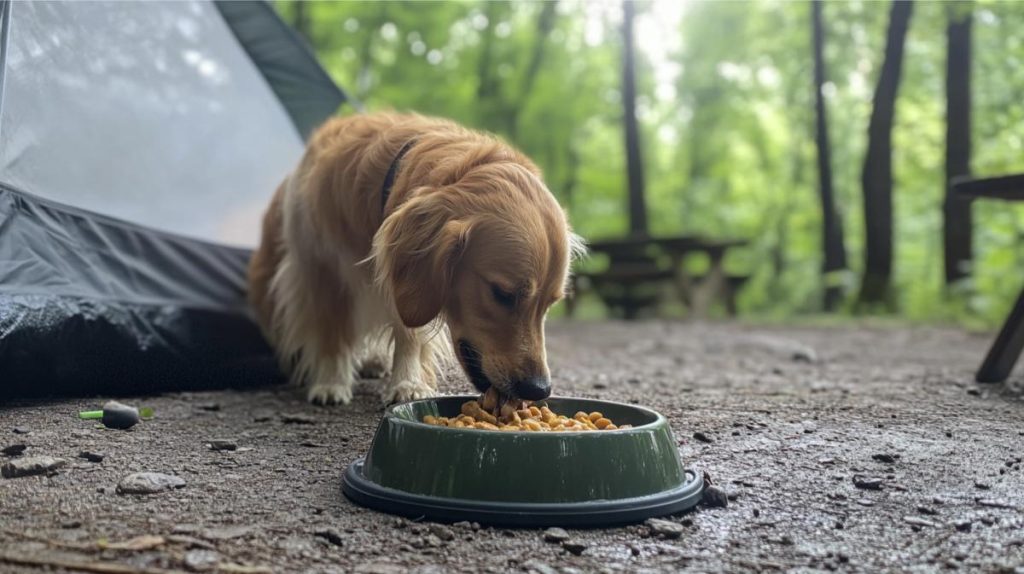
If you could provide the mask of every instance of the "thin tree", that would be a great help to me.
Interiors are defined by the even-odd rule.
[[[535,37],[528,62],[522,79],[518,98],[509,110],[509,137],[514,142],[518,138],[519,118],[531,94],[541,67],[546,45],[556,22],[558,0],[550,0],[543,3],[537,18]]]
[[[950,5],[947,39],[946,89],[947,103],[945,180],[946,184],[946,197],[943,208],[944,216],[944,255],[946,284],[950,284],[967,276],[972,256],[972,231],[970,203],[951,194],[950,181],[957,176],[970,176],[971,140],[971,68],[972,8],[969,3],[955,3]]]
[[[623,0],[623,86],[622,95],[624,118],[624,125],[628,180],[628,198],[630,233],[634,235],[646,235],[648,229],[644,185],[643,169],[641,157],[639,131],[635,106],[636,95],[635,74],[635,57],[633,31],[633,24],[635,13],[635,3],[631,0]]]
[[[824,256],[822,269],[825,287],[823,304],[826,311],[834,311],[838,306],[842,297],[841,287],[829,283],[829,274],[847,268],[846,254],[842,221],[838,214],[834,197],[831,158],[831,150],[828,132],[826,109],[823,91],[826,75],[824,59],[824,33],[821,0],[813,0],[812,5],[812,25],[816,124],[815,133],[819,182],[819,190],[822,212],[822,247]]]
[[[868,145],[862,177],[866,241],[865,252],[865,268],[858,300],[858,306],[882,303],[891,309],[894,305],[891,281],[893,253],[892,164],[892,132],[897,94],[901,73],[905,41],[914,3],[910,0],[893,0],[891,8],[883,63],[875,90],[868,130]]]

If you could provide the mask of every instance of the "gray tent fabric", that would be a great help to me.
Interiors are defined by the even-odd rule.
[[[307,138],[326,116],[334,113],[347,98],[343,92],[317,63],[302,38],[278,18],[272,7],[262,1],[248,0],[217,0],[217,7],[234,34],[285,107],[302,137]]]
[[[254,322],[246,301],[246,268],[258,235],[261,216],[275,188],[297,162],[303,150],[303,135],[335,112],[345,96],[267,4],[249,2],[225,7],[209,1],[103,2],[0,2],[0,202],[0,398],[65,394],[124,394],[262,384],[281,380],[273,355]]]

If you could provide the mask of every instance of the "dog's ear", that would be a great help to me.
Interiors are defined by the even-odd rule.
[[[402,322],[411,329],[425,325],[440,315],[451,289],[456,268],[468,242],[470,225],[457,219],[445,190],[419,190],[386,219],[374,238],[373,256],[378,282],[391,296]]]

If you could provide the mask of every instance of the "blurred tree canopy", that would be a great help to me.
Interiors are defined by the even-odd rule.
[[[815,101],[810,3],[773,0],[721,2],[654,0],[636,4],[637,110],[643,144],[649,227],[653,234],[689,233],[752,239],[751,248],[729,255],[728,269],[753,275],[740,300],[743,311],[771,316],[820,311],[825,287],[815,141]],[[580,0],[526,2],[472,0],[455,2],[428,1],[276,3],[281,16],[304,34],[336,81],[371,110],[396,109],[439,115],[501,134],[536,160],[580,233],[589,238],[619,237],[628,233],[625,154],[623,150],[621,4]],[[974,204],[974,259],[971,274],[948,289],[944,286],[943,217],[945,178],[947,25],[966,11],[973,12],[971,172],[979,176],[1024,172],[1024,3],[981,0],[970,3],[917,3],[907,36],[892,139],[894,243],[893,288],[898,314],[916,320],[961,320],[989,326],[1001,321],[1024,280],[1006,270],[1024,268],[1024,212],[995,201]],[[827,110],[835,206],[843,226],[850,270],[830,279],[846,287],[846,309],[850,309],[863,266],[864,226],[861,181],[872,95],[881,68],[890,4],[853,0],[822,4],[826,81],[822,89]]]

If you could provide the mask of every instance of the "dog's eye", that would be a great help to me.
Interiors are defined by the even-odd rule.
[[[491,287],[492,294],[495,300],[502,306],[509,309],[514,309],[516,302],[516,294],[507,291],[496,285],[492,284]]]

